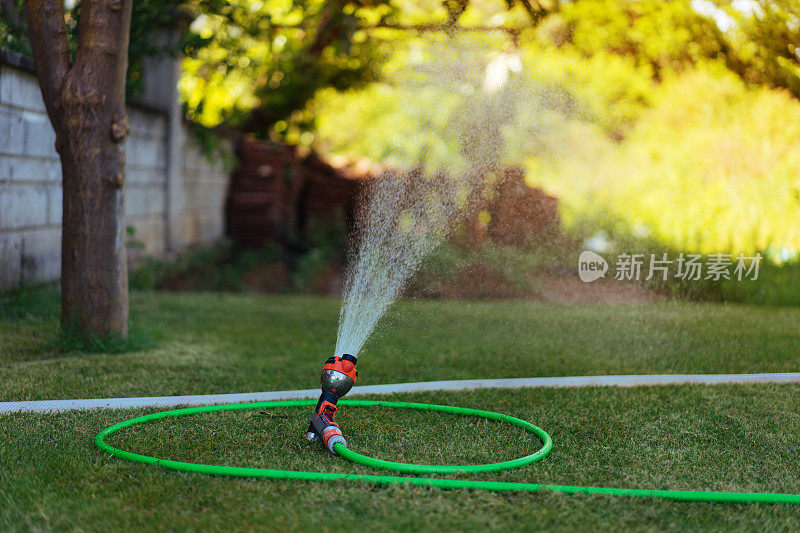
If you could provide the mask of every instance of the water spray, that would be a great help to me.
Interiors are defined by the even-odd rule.
[[[337,453],[338,444],[346,448],[347,444],[339,426],[334,420],[338,400],[349,392],[357,377],[357,356],[369,335],[387,309],[400,294],[405,284],[428,254],[443,241],[464,209],[470,188],[466,180],[441,176],[425,176],[417,170],[405,174],[387,173],[374,181],[362,200],[358,215],[360,232],[358,245],[354,251],[346,277],[335,352],[324,364],[321,377],[321,395],[312,414],[306,435],[309,440],[319,439],[331,453]]]

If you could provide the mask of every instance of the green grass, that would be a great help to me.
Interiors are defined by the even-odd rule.
[[[506,494],[339,483],[334,484],[217,478],[173,472],[117,460],[95,449],[91,440],[102,427],[149,410],[0,415],[0,530],[311,530],[572,530],[576,529],[701,530],[796,529],[799,510],[785,506],[701,504],[550,494]],[[799,367],[800,310],[665,302],[644,305],[566,306],[520,302],[436,302],[402,302],[362,353],[360,384],[460,378],[632,373],[793,371]],[[800,440],[799,385],[752,385],[746,386],[497,390],[403,395],[392,399],[452,404],[499,411],[534,422],[552,435],[556,448],[543,462],[512,472],[473,476],[478,479],[643,488],[798,492]],[[133,293],[133,325],[156,334],[160,342],[139,352],[87,354],[53,347],[57,315],[40,311],[49,303],[0,316],[0,400],[239,392],[315,387],[321,362],[329,354],[336,330],[337,300],[314,297]],[[161,421],[113,435],[109,442],[131,450],[181,460],[245,466],[343,472],[373,472],[339,460],[301,438],[307,410],[284,409],[275,417],[254,417],[252,412],[222,413]],[[341,413],[343,427],[354,450],[395,461],[443,463],[498,461],[528,453],[539,445],[533,438],[510,426],[475,419],[372,408],[350,408]]]
[[[158,328],[152,327],[144,329],[137,323],[130,327],[128,336],[124,338],[117,336],[100,337],[93,334],[80,332],[71,327],[64,328],[59,325],[60,307],[60,299],[57,285],[46,284],[27,288],[0,294],[0,329],[10,341],[22,340],[23,350],[17,351],[16,357],[24,358],[31,355],[45,357],[56,357],[76,353],[95,353],[116,354],[128,352],[140,351],[156,346],[158,339]],[[4,344],[0,340],[0,363],[3,362]],[[23,349],[28,342],[31,352]],[[9,343],[12,352],[15,346]],[[15,357],[12,353],[8,358]]]
[[[799,369],[798,331],[800,309],[778,309],[714,304],[670,303],[573,306],[523,302],[410,301],[392,310],[361,355],[361,384],[451,379],[636,373],[737,372],[779,372]],[[110,396],[137,396],[242,392],[316,387],[320,364],[330,353],[336,336],[338,301],[332,298],[280,296],[268,297],[224,294],[164,293],[145,292],[132,294],[132,327],[161,339],[158,344],[140,352],[113,354],[62,351],[53,346],[57,322],[56,316],[0,319],[0,401]]]
[[[55,415],[14,415],[0,418],[0,431],[11,438],[0,441],[0,483],[0,530],[63,529],[101,530],[166,528],[203,530],[266,529],[307,531],[311,529],[393,531],[575,529],[589,525],[602,531],[626,526],[637,530],[790,529],[796,527],[798,509],[786,506],[702,504],[554,494],[505,494],[378,486],[356,483],[322,483],[229,479],[183,474],[114,459],[93,448],[92,437],[102,427],[145,411],[104,411]],[[511,472],[479,475],[476,479],[646,488],[797,492],[800,417],[796,409],[799,386],[664,387],[635,389],[565,389],[405,395],[404,399],[493,409],[534,421],[548,430],[556,442],[553,453],[541,463]],[[256,418],[247,412],[214,414],[159,422],[113,436],[109,442],[131,450],[181,460],[221,464],[335,472],[371,472],[344,462],[301,439],[306,410],[286,410],[286,418]],[[342,423],[354,449],[385,459],[438,463],[480,462],[510,458],[529,452],[539,444],[515,428],[476,420],[355,407],[342,413]]]

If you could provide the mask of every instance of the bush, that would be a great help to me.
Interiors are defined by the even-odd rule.
[[[781,306],[800,306],[800,263],[795,263],[780,265],[766,264],[762,265],[759,275],[758,280],[746,282],[724,281],[720,288],[723,298],[727,301],[760,305]]]
[[[573,229],[586,232],[589,227],[602,227],[614,235],[642,236],[669,249],[705,253],[754,253],[762,250],[774,261],[777,254],[796,254],[800,244],[800,158],[800,104],[784,92],[765,89],[748,90],[736,77],[705,71],[691,72],[666,83],[658,92],[654,108],[644,113],[629,138],[618,146],[585,126],[575,126],[561,139],[562,155],[556,162],[528,161],[529,178],[560,196],[563,219]]]
[[[570,49],[551,49],[528,46],[523,48],[523,57],[533,79],[543,86],[557,86],[574,98],[577,115],[585,121],[597,124],[613,138],[621,138],[628,134],[639,116],[651,103],[652,93],[655,85],[652,79],[652,70],[645,66],[637,66],[633,59],[601,52],[587,58]]]
[[[445,243],[437,248],[425,261],[411,283],[407,292],[414,296],[441,298],[523,298],[537,295],[541,289],[541,281],[538,275],[551,270],[554,265],[565,265],[569,262],[569,268],[574,268],[572,260],[566,258],[576,255],[573,248],[543,246],[528,250],[515,247],[490,244],[474,249],[464,248],[452,243]]]
[[[180,254],[170,258],[160,258],[146,257],[131,269],[130,284],[131,289],[147,290],[158,289],[224,291],[238,292],[244,289],[244,276],[261,264],[275,263],[281,260],[281,253],[277,245],[270,245],[257,249],[242,248],[231,241],[225,240],[211,247],[203,246],[191,247]]]

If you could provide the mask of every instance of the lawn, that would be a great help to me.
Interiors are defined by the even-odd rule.
[[[632,305],[558,305],[529,302],[404,301],[391,311],[361,354],[359,384],[457,379],[640,373],[699,373],[796,371],[800,366],[800,309],[664,302]],[[37,302],[32,314],[15,313],[0,321],[0,401],[119,396],[137,396],[243,392],[317,387],[320,365],[330,354],[335,340],[339,303],[334,298],[314,297],[145,292],[132,294],[133,330],[144,339],[142,351],[117,354],[75,354],[52,342],[57,321],[56,301]]]
[[[92,437],[105,426],[148,410],[0,415],[0,530],[59,529],[148,529],[409,530],[630,528],[642,530],[707,529],[796,529],[800,509],[785,506],[701,504],[553,494],[506,494],[339,483],[334,484],[218,478],[172,472],[113,459],[93,447]],[[800,367],[800,310],[664,302],[636,305],[564,306],[523,302],[484,303],[430,301],[401,303],[361,355],[361,384],[462,378],[634,373],[793,371]],[[537,423],[552,435],[556,448],[544,461],[516,471],[473,476],[480,479],[641,488],[798,492],[800,440],[800,385],[728,385],[615,389],[611,388],[498,390],[402,395],[391,399],[460,405],[504,412]],[[0,322],[0,400],[238,392],[313,387],[335,336],[338,301],[314,297],[134,293],[133,322],[143,341],[136,352],[80,354],[53,343],[54,303],[46,299],[27,313],[6,313]],[[285,409],[265,418],[248,411],[165,420],[113,435],[109,443],[140,452],[186,461],[305,470],[375,473],[340,460],[299,438],[307,410]],[[380,458],[414,462],[461,463],[496,461],[529,453],[539,442],[513,427],[474,419],[370,408],[349,408],[340,415],[352,448]]]

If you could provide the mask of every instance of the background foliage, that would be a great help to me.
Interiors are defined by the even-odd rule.
[[[142,91],[142,60],[147,57],[154,57],[162,55],[176,55],[184,49],[197,44],[197,37],[189,33],[182,35],[180,39],[167,39],[163,32],[163,28],[178,27],[191,15],[186,10],[190,2],[183,0],[174,1],[160,0],[137,0],[133,2],[129,50],[129,65],[127,77],[127,92],[129,97],[134,97]],[[31,56],[23,5],[24,0],[2,0],[0,12],[0,47],[9,49]],[[65,2],[65,19],[71,51],[73,55],[77,46],[77,34],[81,0]]]
[[[565,228],[586,238],[601,231],[620,247],[650,247],[693,252],[764,253],[776,264],[797,260],[800,243],[800,162],[796,151],[800,105],[795,83],[800,69],[796,46],[800,19],[790,3],[764,1],[737,8],[724,3],[580,0],[561,4],[561,10],[546,15],[536,27],[522,31],[517,51],[523,62],[524,82],[543,98],[535,104],[555,111],[547,128],[532,131],[513,130],[506,155],[513,164],[524,160],[529,184],[543,187],[559,197]],[[417,91],[391,77],[402,68],[396,67],[383,81],[352,92],[320,91],[315,102],[318,147],[335,155],[409,164],[424,149],[433,154],[458,152],[448,140],[457,106],[446,97],[453,92]],[[454,38],[448,45],[498,52],[505,49],[487,36]],[[415,62],[411,37],[395,48],[394,63]]]
[[[199,0],[176,4],[162,0],[136,0],[131,43],[131,91],[135,90],[141,57],[183,49],[185,55],[181,89],[189,118],[208,128],[227,123],[259,137],[312,147],[332,158],[367,159],[393,166],[427,165],[460,168],[464,163],[463,131],[474,131],[473,145],[492,144],[506,163],[525,165],[528,185],[541,186],[559,197],[564,228],[579,238],[605,235],[613,246],[730,253],[762,251],[776,264],[796,261],[800,247],[800,160],[794,148],[800,140],[800,16],[796,0],[565,0],[448,0],[440,3],[421,0]],[[496,58],[519,58],[522,71],[510,77],[502,96],[515,117],[488,133],[472,101],[481,90],[482,77]],[[24,30],[6,17],[11,0],[4,0],[0,34],[4,46],[25,51]],[[191,21],[183,41],[168,49],[152,37],[156,28],[183,20]],[[65,15],[73,31],[75,7]]]

